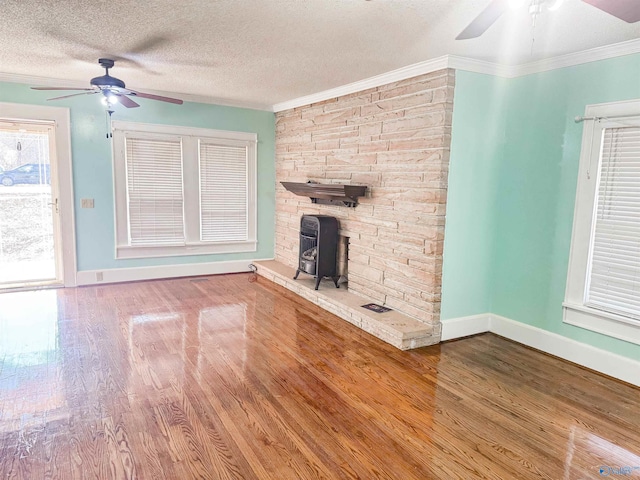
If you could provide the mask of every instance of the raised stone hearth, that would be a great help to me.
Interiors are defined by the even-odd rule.
[[[257,273],[263,277],[278,284],[386,342],[402,350],[406,350],[434,344],[440,341],[440,324],[433,326],[422,322],[395,311],[376,313],[363,308],[362,305],[371,301],[342,288],[336,289],[330,280],[323,280],[319,290],[314,290],[314,279],[306,275],[301,275],[298,280],[292,280],[296,270],[277,261],[261,261],[255,263],[257,267]]]

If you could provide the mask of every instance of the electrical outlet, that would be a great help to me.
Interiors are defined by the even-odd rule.
[[[82,208],[93,209],[94,207],[94,199],[92,198],[86,199],[88,198],[85,198],[81,199],[81,206]]]
[[[103,280],[103,272],[96,272],[96,281],[98,282],[102,282]]]

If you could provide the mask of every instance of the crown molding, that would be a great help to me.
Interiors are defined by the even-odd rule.
[[[164,96],[177,97],[186,102],[202,103],[215,105],[266,111],[272,111],[272,106],[267,104],[261,104],[250,102],[245,102],[201,95],[188,94],[179,92],[140,89],[147,93]],[[86,81],[68,80],[18,74],[4,73],[0,72],[0,82],[5,82],[36,86],[55,87],[86,88],[89,86]]]
[[[200,95],[188,94],[177,92],[164,92],[144,89],[144,92],[166,96],[177,96],[184,101],[189,102],[209,104],[231,107],[265,111],[272,111],[272,105],[250,102],[236,101],[228,99]]]
[[[447,55],[431,60],[418,63],[359,81],[306,96],[279,103],[273,105],[272,110],[278,112],[326,100],[376,87],[443,69],[448,68],[507,78],[513,78],[622,56],[640,53],[640,38],[628,41],[586,50],[519,65],[506,65],[459,56]]]
[[[417,63],[358,81],[341,86],[276,104],[272,107],[274,112],[278,112],[323,101],[391,83],[424,74],[448,68],[448,56],[443,56],[430,60]]]
[[[44,77],[7,73],[0,72],[0,81],[3,82],[16,83],[28,85],[50,87],[59,87],[82,88],[86,88],[90,86],[87,82],[72,80],[67,80]]]
[[[519,77],[582,64],[623,56],[640,53],[640,38],[601,47],[598,47],[569,54],[549,58],[538,61],[509,67],[510,71],[509,77]]]
[[[273,111],[278,112],[323,101],[395,82],[449,68],[457,69],[497,76],[509,77],[511,73],[510,67],[490,62],[452,55],[446,55],[430,60],[417,63],[359,81],[316,93],[273,105]]]
[[[511,66],[459,56],[449,55],[447,67],[449,68],[477,73],[508,78],[512,78],[512,68]]]

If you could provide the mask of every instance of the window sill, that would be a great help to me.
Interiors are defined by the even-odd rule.
[[[565,302],[563,305],[563,322],[575,326],[632,343],[640,345],[640,323],[632,319],[619,315],[583,306]]]
[[[257,241],[253,241],[226,243],[208,244],[193,244],[170,246],[132,246],[124,245],[116,247],[116,259],[154,258],[163,257],[182,256],[201,255],[231,253],[238,253],[255,252],[257,249]]]

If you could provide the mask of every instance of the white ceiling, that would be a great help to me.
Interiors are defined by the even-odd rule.
[[[85,1],[75,0],[2,0],[0,4],[0,73],[64,79],[76,83],[104,73],[97,64],[98,57],[120,58],[111,74],[124,80],[130,88],[173,92],[218,98],[222,103],[267,106],[360,80],[405,66],[450,54],[510,65],[517,65],[555,56],[639,38],[640,23],[628,24],[578,0],[566,0],[559,10],[542,14],[534,31],[526,6],[502,16],[480,39],[457,41],[453,39],[488,4],[489,0],[189,0],[158,0],[147,2],[136,0]]]

